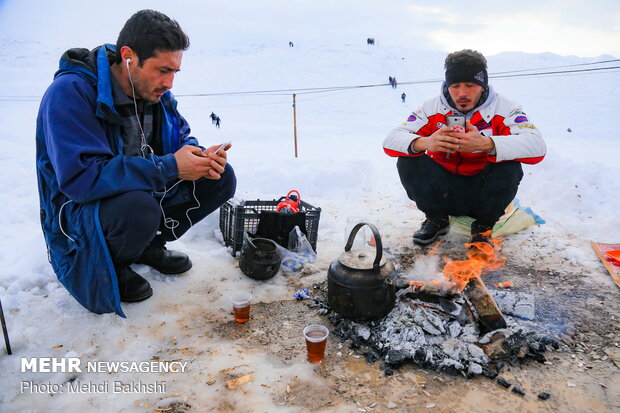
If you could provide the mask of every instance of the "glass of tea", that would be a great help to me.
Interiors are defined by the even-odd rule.
[[[310,325],[304,328],[303,333],[305,338],[307,350],[307,358],[310,363],[319,363],[324,357],[327,338],[329,331],[325,326],[319,325]]]
[[[247,292],[239,292],[231,295],[231,301],[233,305],[233,310],[236,323],[244,323],[248,321],[250,317],[250,311],[252,295]]]

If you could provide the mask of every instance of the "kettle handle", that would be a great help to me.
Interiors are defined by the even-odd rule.
[[[347,243],[345,247],[345,252],[350,251],[353,244],[355,238],[360,228],[365,225],[369,226],[373,233],[375,241],[376,251],[376,255],[375,259],[373,263],[373,271],[379,271],[383,248],[382,247],[382,242],[381,237],[377,228],[373,224],[369,223],[362,222],[357,224],[352,230],[349,236]]]
[[[300,193],[296,190],[290,190],[286,196],[287,199],[292,199],[290,198],[293,193],[296,193],[297,195],[297,200],[294,202],[298,202],[301,201]]]

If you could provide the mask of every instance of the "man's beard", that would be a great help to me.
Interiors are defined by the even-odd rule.
[[[162,91],[157,89],[153,89],[142,80],[141,76],[137,73],[131,75],[134,77],[134,96],[136,100],[142,100],[149,103],[159,103],[161,96],[155,94],[155,91]],[[164,90],[164,92],[168,89]]]

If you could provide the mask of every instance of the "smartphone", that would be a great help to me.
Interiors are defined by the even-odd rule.
[[[460,115],[452,114],[454,115],[449,115],[446,117],[447,121],[447,126],[455,127],[453,131],[458,133],[462,133],[466,132],[466,120],[464,115]],[[446,157],[446,158],[450,158],[450,154],[448,153]]]
[[[229,141],[229,142],[222,144],[218,149],[214,151],[214,154],[216,154],[220,151],[224,149],[224,148],[232,143],[232,141]]]
[[[455,132],[465,132],[466,130],[466,120],[464,115],[449,115],[446,117],[447,121],[447,126],[460,126],[464,129],[461,130],[463,131],[455,130]]]

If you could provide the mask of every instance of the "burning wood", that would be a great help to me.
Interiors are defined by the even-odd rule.
[[[476,311],[479,323],[488,331],[491,331],[507,327],[506,322],[502,314],[490,293],[480,278],[474,278],[470,280],[468,285],[464,292],[464,294],[468,299]]]
[[[448,296],[454,296],[455,294],[449,286],[448,286],[436,281],[432,281],[427,283],[423,282],[415,281],[410,281],[409,284],[410,287],[409,290],[412,293],[416,293],[428,295],[447,297]]]
[[[504,265],[505,260],[494,253],[501,245],[501,241],[490,239],[494,245],[484,242],[465,244],[468,249],[468,259],[457,261],[448,260],[442,272],[444,280],[427,282],[417,281],[410,281],[407,296],[429,302],[440,302],[436,297],[451,298],[462,291],[477,314],[477,319],[485,331],[491,331],[506,327],[505,319],[493,298],[480,278],[483,272],[500,268]],[[430,251],[434,252],[437,245]]]

